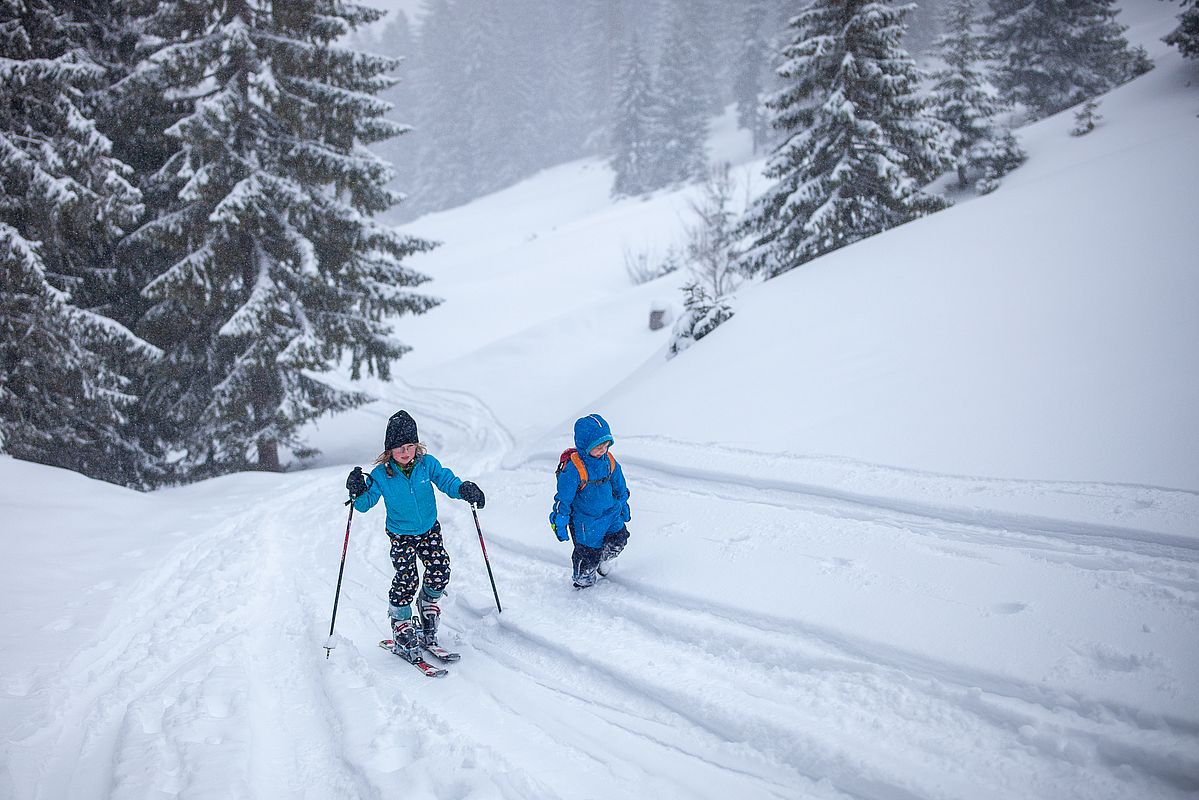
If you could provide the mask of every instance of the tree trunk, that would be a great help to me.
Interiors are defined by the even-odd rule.
[[[258,468],[263,471],[280,472],[281,468],[279,461],[278,448],[278,442],[273,439],[261,438],[257,441],[258,455]]]

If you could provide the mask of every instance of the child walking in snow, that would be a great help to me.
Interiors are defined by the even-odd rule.
[[[479,508],[485,505],[484,494],[474,482],[463,481],[431,455],[419,441],[416,423],[406,411],[401,410],[390,418],[386,429],[384,449],[367,477],[358,466],[348,476],[346,485],[357,511],[366,512],[382,498],[386,508],[386,529],[391,541],[390,557],[396,572],[389,595],[389,615],[395,652],[409,661],[418,660],[422,645],[435,645],[440,612],[438,602],[450,579],[450,561],[442,539],[433,486],[452,498],[460,498]],[[418,597],[418,557],[426,568]],[[411,605],[415,595],[420,627],[413,621]]]
[[[557,488],[549,522],[559,541],[575,540],[572,556],[574,586],[579,589],[594,585],[597,573],[604,577],[610,570],[612,561],[623,549],[630,535],[625,524],[630,520],[629,491],[621,468],[609,451],[614,442],[609,425],[598,413],[577,419],[574,428],[575,449],[566,451],[561,459],[557,476]]]

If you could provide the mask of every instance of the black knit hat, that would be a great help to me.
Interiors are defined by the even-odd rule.
[[[400,410],[389,419],[385,437],[384,449],[388,451],[407,444],[416,444],[419,440],[416,422],[406,411]]]

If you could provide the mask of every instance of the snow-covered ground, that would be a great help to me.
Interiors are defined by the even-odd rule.
[[[1031,160],[994,193],[851,247],[775,281],[742,289],[734,321],[676,359],[665,362],[666,332],[646,329],[651,303],[677,297],[678,274],[634,288],[624,272],[625,249],[661,252],[682,241],[689,191],[611,203],[607,169],[593,162],[563,165],[501,193],[408,226],[445,246],[414,261],[448,303],[399,329],[414,349],[391,384],[366,383],[379,402],[311,426],[322,458],[286,475],[242,474],[143,495],[62,471],[0,457],[0,798],[796,798],[1173,798],[1199,795],[1199,313],[1199,236],[1189,217],[1199,174],[1199,70],[1158,43],[1178,8],[1155,0],[1129,0],[1125,19],[1159,68],[1103,99],[1104,124],[1086,138],[1068,137],[1069,112],[1021,131]],[[381,649],[391,571],[380,510],[353,517],[332,657],[324,649],[345,532],[344,473],[380,451],[386,417],[402,406],[413,413],[432,452],[489,494],[480,518],[504,611],[497,614],[470,510],[441,497],[441,515],[454,568],[442,639],[464,654],[447,679],[429,680]],[[575,416],[598,409],[610,419],[633,495],[632,539],[613,576],[583,593],[569,588],[569,550],[548,532],[553,464]],[[744,141],[724,119],[712,149],[758,186]]]

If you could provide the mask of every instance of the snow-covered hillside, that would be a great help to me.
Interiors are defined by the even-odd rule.
[[[1199,489],[1199,382],[1192,367],[1199,328],[1193,300],[1199,293],[1199,237],[1190,221],[1192,194],[1199,183],[1193,66],[1157,45],[1161,67],[1103,99],[1104,124],[1087,137],[1071,138],[1069,111],[1020,131],[1030,162],[1004,181],[1003,190],[865,241],[768,284],[742,291],[738,317],[694,352],[661,367],[663,339],[644,330],[652,300],[677,296],[677,275],[631,291],[621,263],[624,246],[664,253],[689,217],[686,192],[607,205],[608,175],[593,164],[571,164],[464,209],[424,219],[411,230],[445,241],[466,238],[416,261],[450,303],[404,328],[417,350],[403,371],[419,384],[452,385],[480,395],[518,434],[541,432],[557,417],[556,437],[600,394],[626,434],[719,443],[769,452],[820,454],[949,473],[1043,480],[1083,480]],[[1159,13],[1155,32],[1171,24]]]
[[[399,328],[413,350],[392,383],[365,382],[380,401],[311,426],[322,458],[289,474],[242,474],[143,495],[71,473],[0,457],[0,798],[725,798],[1183,798],[1199,790],[1199,372],[1199,276],[1190,201],[1199,182],[1199,71],[1159,43],[1177,8],[1154,0],[1129,0],[1125,20],[1159,66],[1103,99],[1104,124],[1086,138],[1068,137],[1069,112],[1020,131],[1031,159],[994,193],[842,250],[777,280],[743,288],[731,323],[668,363],[665,332],[646,328],[651,303],[676,298],[680,275],[633,287],[624,271],[624,250],[662,252],[682,241],[689,191],[610,202],[608,170],[595,162],[562,165],[501,193],[408,226],[444,246],[413,261],[447,303]],[[386,633],[386,593],[392,574],[380,510],[353,515],[333,653],[324,652],[346,525],[344,474],[380,451],[386,417],[401,406],[412,412],[432,453],[488,492],[480,518],[504,613],[497,613],[470,511],[459,501],[438,499],[453,571],[441,638],[464,655],[445,680],[429,680],[375,645]],[[576,415],[598,409],[611,421],[632,494],[631,541],[613,576],[583,593],[569,587],[569,550],[548,531],[554,463]],[[744,141],[726,117],[713,135],[713,155],[731,160],[742,183],[761,188]]]

